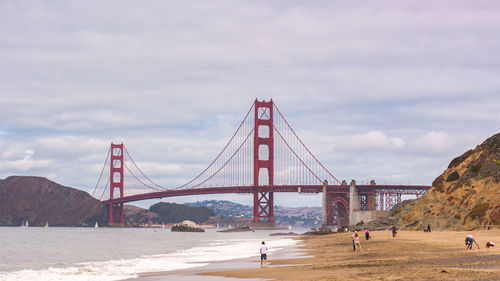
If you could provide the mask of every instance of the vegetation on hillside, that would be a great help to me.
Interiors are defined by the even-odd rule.
[[[203,207],[192,207],[184,205],[173,203],[161,202],[151,206],[149,209],[152,213],[153,212],[159,215],[151,219],[153,223],[159,224],[166,223],[177,223],[181,221],[188,220],[194,221],[195,223],[199,224],[208,220],[211,216],[215,216],[215,212],[209,208]]]

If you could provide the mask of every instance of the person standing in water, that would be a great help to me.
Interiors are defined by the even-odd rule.
[[[264,266],[268,265],[267,264],[267,250],[268,250],[267,246],[266,246],[264,241],[263,240],[260,247],[261,261],[261,267],[262,267],[264,263]]]

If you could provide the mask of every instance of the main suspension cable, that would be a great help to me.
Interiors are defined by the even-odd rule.
[[[105,168],[108,161],[111,149],[111,147],[108,151],[105,162],[104,163],[98,180],[92,193],[92,197],[93,197],[99,184]]]

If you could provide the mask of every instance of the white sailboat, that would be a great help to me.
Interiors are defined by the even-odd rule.
[[[47,223],[46,221],[45,227],[49,227],[48,221]]]
[[[99,228],[98,222],[96,222],[94,226],[94,228]]]
[[[164,229],[165,228],[165,224],[163,222],[162,224],[162,228]]]
[[[26,225],[24,226],[29,227],[29,223],[27,219],[26,221]]]

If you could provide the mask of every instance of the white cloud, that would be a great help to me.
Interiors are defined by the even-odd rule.
[[[405,142],[402,138],[396,137],[391,138],[386,135],[382,132],[378,131],[373,131],[363,134],[356,134],[351,136],[347,136],[340,139],[338,147],[340,149],[344,149],[352,151],[374,151],[396,149],[400,149],[405,146]]]
[[[374,178],[382,180],[430,182],[452,158],[497,132],[499,121],[500,61],[498,29],[500,25],[500,5],[497,1],[467,2],[446,1],[425,5],[418,1],[396,1],[356,3],[332,1],[309,3],[283,1],[244,3],[217,1],[208,6],[193,2],[166,3],[159,0],[145,3],[138,14],[135,2],[86,2],[85,7],[75,2],[31,2],[12,1],[1,5],[0,10],[0,100],[0,176],[27,174],[46,176],[65,184],[88,190],[94,187],[110,142],[124,142],[132,155],[146,174],[162,185],[177,185],[191,179],[207,166],[223,147],[255,98],[268,99],[272,97],[299,135],[320,160],[342,178]]]
[[[34,158],[35,153],[32,149],[28,149],[24,151],[24,154],[20,157],[15,157],[11,155],[10,159],[5,159],[4,161],[0,161],[0,172],[5,171],[17,171],[14,173],[25,173],[30,171],[34,169],[45,169],[49,168],[52,162],[51,160],[39,159]]]
[[[449,152],[453,149],[455,144],[454,137],[448,133],[440,131],[440,132],[432,131],[427,133],[411,141],[409,145],[414,149],[422,153],[432,153],[441,154]]]

